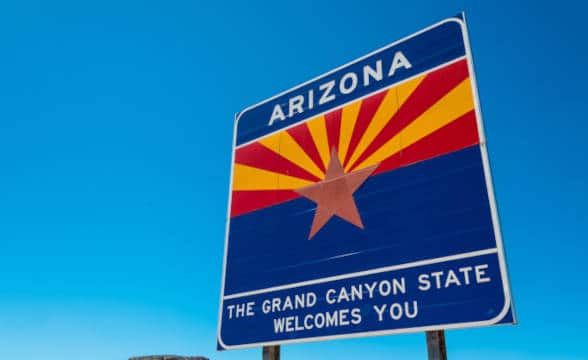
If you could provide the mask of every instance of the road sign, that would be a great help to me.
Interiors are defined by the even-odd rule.
[[[329,339],[515,323],[479,105],[465,21],[461,14],[445,20],[383,48],[240,112],[236,117],[230,194],[219,319],[218,348],[227,349]]]

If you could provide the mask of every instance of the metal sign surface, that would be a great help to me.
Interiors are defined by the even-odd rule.
[[[472,61],[464,18],[460,15],[445,20],[321,76],[240,112],[236,120],[229,208],[219,317],[218,348],[225,349],[362,336],[490,325],[515,322],[474,77]]]

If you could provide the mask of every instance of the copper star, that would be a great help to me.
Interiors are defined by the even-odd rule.
[[[345,174],[344,169],[339,160],[337,152],[335,148],[332,149],[331,156],[324,180],[295,190],[300,195],[311,200],[317,204],[317,207],[308,239],[309,240],[335,215],[360,228],[363,229],[364,227],[353,197],[353,193],[363,184],[378,166],[378,164],[359,170]]]

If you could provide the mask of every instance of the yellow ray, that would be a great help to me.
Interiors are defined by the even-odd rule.
[[[450,123],[474,108],[470,80],[467,78],[454,88],[441,99],[381,147],[357,167],[356,170],[362,169],[378,163],[395,154],[401,150]]]
[[[346,167],[347,172],[355,162],[380,132],[400,107],[408,98],[426,76],[425,74],[409,81],[392,88],[386,94],[374,116],[370,122],[365,132],[351,157],[349,162]]]
[[[298,188],[312,184],[312,182],[305,180],[273,172],[236,163],[234,164],[233,183],[233,191],[246,190],[286,190]]]
[[[341,164],[343,164],[348,148],[355,125],[362,101],[357,101],[345,106],[342,110],[342,114],[340,128],[340,135],[339,140],[338,153]]]
[[[307,124],[309,130],[319,154],[325,168],[327,168],[330,158],[330,151],[328,143],[328,139],[326,129],[326,125],[324,116],[319,116],[315,118],[308,121]],[[325,176],[321,175],[320,177],[321,179]]]
[[[294,139],[285,130],[258,141],[260,144],[289,160],[319,178],[323,178],[324,174]]]

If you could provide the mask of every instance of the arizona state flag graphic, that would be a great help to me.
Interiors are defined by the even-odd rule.
[[[219,343],[220,349],[345,336],[439,328],[475,326],[514,322],[483,137],[463,19],[459,16],[435,25],[408,38],[241,113],[236,128],[220,320]]]

